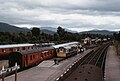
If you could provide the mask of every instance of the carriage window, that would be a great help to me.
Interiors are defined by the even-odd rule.
[[[25,50],[25,47],[22,47],[22,50]]]
[[[53,53],[51,50],[50,52],[51,56]]]
[[[33,55],[33,58],[35,58],[35,55]]]
[[[38,58],[38,54],[37,53],[36,58]]]
[[[43,55],[41,55],[39,56],[43,58]]]
[[[41,53],[40,56],[41,58]]]
[[[59,49],[55,50],[58,52],[59,52]]]
[[[48,52],[45,53],[47,57],[48,53]]]
[[[49,52],[47,52],[47,55],[49,55]]]
[[[30,57],[30,60],[32,60],[32,54]]]
[[[76,50],[76,47],[72,47],[71,50],[74,51]]]
[[[69,49],[69,52],[73,51],[71,50],[73,49]]]
[[[6,52],[6,50],[4,49],[2,49],[2,52]]]
[[[63,52],[63,49],[59,49],[59,52]]]
[[[30,49],[29,46],[28,49]]]
[[[44,56],[46,56],[46,53],[44,53]]]
[[[13,48],[10,48],[9,51],[13,52]]]
[[[28,48],[31,49],[31,47]]]
[[[19,48],[16,48],[16,51],[19,51]]]
[[[52,51],[52,54],[54,54],[54,51]]]
[[[49,52],[47,52],[47,55],[49,55]]]
[[[65,53],[67,49],[63,49],[63,50]]]

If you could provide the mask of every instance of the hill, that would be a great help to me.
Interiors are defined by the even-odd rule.
[[[10,25],[6,23],[0,22],[0,31],[3,32],[24,32],[31,31],[28,29],[20,28],[16,26]]]
[[[25,28],[27,27],[22,28],[5,23],[1,22],[0,23],[0,32],[27,32],[31,30],[32,29]],[[80,34],[87,34],[87,33],[91,34],[95,34],[108,35],[113,35],[114,32],[113,31],[101,30],[90,30],[92,31],[88,31],[80,32]],[[53,34],[52,35],[57,32],[57,28],[51,27],[40,27],[40,30],[45,33],[49,34]],[[72,32],[72,33],[76,33],[76,32],[65,28],[65,31]]]
[[[80,34],[95,34],[108,35],[112,35],[116,32],[113,31],[103,30],[90,30],[92,31],[88,31],[80,32]]]
[[[51,27],[40,27],[40,30],[45,30],[55,32],[57,31],[57,28]]]
[[[45,30],[55,32],[57,32],[57,28],[51,27],[40,27],[41,30]],[[64,27],[65,31],[73,33],[76,33],[76,31],[73,31],[66,28],[65,29]]]
[[[42,29],[41,31],[47,34],[51,34],[52,35],[56,33],[56,32],[45,29]]]
[[[0,22],[0,32],[25,32],[23,33],[30,31],[31,31],[32,27],[31,29],[29,29],[26,27],[21,28],[16,26],[11,25],[6,23]],[[43,32],[49,34],[54,34],[55,32],[48,29],[52,29],[48,27],[49,28],[44,28],[40,29],[42,33]]]

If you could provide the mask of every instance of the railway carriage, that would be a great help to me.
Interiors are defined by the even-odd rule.
[[[78,51],[77,47],[79,43],[80,42],[72,42],[68,43],[52,46],[56,49],[57,57],[61,57],[66,58],[77,54],[77,49]]]
[[[55,49],[52,47],[45,47],[41,48],[33,49],[27,51],[15,52],[11,52],[9,56],[9,67],[15,66],[14,65],[17,61],[18,64],[18,66],[19,64],[21,68],[24,68],[35,65],[39,63],[44,60],[52,58],[55,54]]]
[[[0,45],[0,59],[4,58],[8,58],[9,53],[12,52],[20,51],[25,50],[33,49],[33,45],[35,44],[13,44],[9,45]]]

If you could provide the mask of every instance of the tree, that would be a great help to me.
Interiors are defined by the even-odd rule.
[[[32,27],[31,33],[32,31],[32,35],[38,37],[40,34],[40,29],[35,27],[33,29]]]
[[[58,34],[55,33],[53,36],[54,37],[54,41],[59,41],[60,39],[58,35]]]
[[[58,33],[60,37],[64,36],[65,32],[65,30],[61,27],[59,26],[57,29],[57,33]]]
[[[120,30],[118,33],[114,33],[113,35],[115,40],[120,41]]]
[[[62,27],[59,26],[57,29],[57,34],[58,34],[61,41],[64,41],[65,31]]]

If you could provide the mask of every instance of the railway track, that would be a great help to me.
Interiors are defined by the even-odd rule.
[[[84,57],[81,59],[72,64],[69,69],[66,70],[68,71],[66,71],[59,77],[54,81],[103,81],[104,77],[103,79],[104,75],[104,70],[105,60],[107,52],[107,48],[108,48],[110,44],[108,43],[106,44],[105,44],[97,48],[96,50],[92,51]]]

